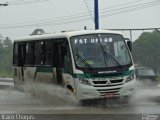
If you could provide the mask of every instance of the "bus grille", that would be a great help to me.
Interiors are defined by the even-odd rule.
[[[100,94],[100,96],[106,96],[108,94],[114,94],[116,96],[117,95],[118,97],[119,93],[118,93],[121,88],[120,86],[119,88],[105,89],[97,89],[97,90]]]
[[[119,83],[123,82],[123,79],[119,79],[115,80],[110,80],[111,83]]]
[[[100,85],[104,84],[108,84],[107,83],[108,80],[102,81],[97,81],[99,80],[95,81],[91,81],[96,85],[102,84]],[[114,80],[109,80],[111,84],[114,83],[112,84],[117,83],[122,83],[123,81],[123,79],[116,79]]]
[[[114,94],[114,96],[119,96],[119,92],[122,87],[123,83],[124,85],[123,79],[107,79],[105,80],[92,80],[93,85],[100,94],[100,96],[104,96],[108,95],[112,94],[110,95]]]
[[[92,82],[94,87],[113,87],[116,86],[114,87],[118,86],[119,87],[123,85],[124,84],[123,79],[112,79],[110,80],[106,80],[102,81],[98,80],[93,80]]]

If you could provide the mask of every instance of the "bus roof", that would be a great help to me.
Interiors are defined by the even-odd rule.
[[[121,32],[106,30],[82,30],[78,31],[74,31],[66,32],[56,33],[48,34],[38,35],[34,35],[26,37],[15,39],[14,42],[27,41],[38,40],[42,40],[54,38],[67,38],[73,36],[81,35],[86,34],[101,33],[106,33],[117,34],[121,34]]]

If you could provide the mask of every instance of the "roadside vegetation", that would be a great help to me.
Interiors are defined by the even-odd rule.
[[[149,67],[153,69],[157,75],[160,73],[160,32],[158,31],[154,31],[152,32],[146,32],[142,33],[138,39],[134,42],[133,43],[133,53],[132,51],[134,61],[135,63],[141,66]],[[160,79],[160,76],[158,76],[158,79]]]
[[[1,38],[0,41],[0,77],[12,77],[12,53],[13,49],[12,51],[13,47],[12,42],[10,38],[6,37],[7,38]]]
[[[160,82],[160,74],[158,74],[156,79]]]

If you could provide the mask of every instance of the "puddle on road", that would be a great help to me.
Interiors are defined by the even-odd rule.
[[[64,88],[59,87],[57,86],[45,84],[35,84],[31,83],[31,84],[28,83],[23,86],[22,87],[20,91],[16,89],[12,88],[2,89],[0,91],[0,112],[4,112],[4,111],[8,113],[14,113],[26,111],[28,112],[41,111],[47,111],[47,113],[50,111],[58,111],[62,110],[66,111],[69,110],[80,109],[77,107],[77,103],[75,100],[72,96],[66,94]]]
[[[132,103],[130,104],[137,105],[153,105],[160,104],[160,87],[157,87],[159,86],[155,84],[153,85],[140,82],[137,82],[136,91],[136,92],[133,96],[130,102]]]
[[[13,89],[4,90],[0,90],[0,95],[1,95],[0,99],[0,103],[1,107],[0,106],[0,111],[8,110],[15,111],[47,111],[48,114],[48,112],[64,110],[65,111],[72,111],[73,113],[77,111],[80,113],[84,111],[89,111],[96,112],[99,108],[101,112],[102,111],[110,111],[110,110],[114,111],[118,111],[117,107],[118,108],[121,108],[122,112],[124,107],[125,111],[124,109],[125,112],[127,108],[131,111],[132,111],[132,107],[129,106],[145,106],[149,105],[150,106],[160,104],[160,100],[159,102],[155,101],[155,98],[160,97],[160,88],[156,87],[145,87],[139,84],[138,85],[136,89],[136,93],[133,96],[130,101],[131,104],[130,104],[126,106],[121,105],[117,102],[110,101],[105,105],[100,104],[100,105],[85,106],[85,107],[77,105],[77,101],[71,96],[66,94],[65,89],[61,87],[53,85],[44,84],[40,84],[28,83],[22,87],[24,92],[20,92]]]
[[[26,94],[32,96],[30,97],[38,101],[39,101],[40,104],[46,104],[56,106],[75,105],[77,104],[77,102],[73,96],[67,94],[65,89],[61,87],[54,85],[44,84],[40,83],[36,84],[32,83],[26,83],[23,87],[23,89]]]
[[[43,84],[39,84],[27,83],[27,84],[23,86],[24,92],[27,94],[31,95],[31,97],[37,101],[39,101],[40,104],[46,104],[54,106],[65,106],[69,105],[74,106],[76,107],[78,103],[73,96],[69,95],[67,95],[65,89],[61,87],[54,85]],[[136,92],[131,98],[129,102],[130,104],[128,105],[153,105],[160,104],[160,91],[160,87],[157,87],[157,85],[153,85],[152,87],[148,86],[146,86],[146,84],[141,83],[137,82],[136,91]],[[118,101],[117,100],[113,101],[112,100],[106,102],[105,107],[119,107],[121,103]],[[103,107],[105,106],[101,104],[99,105],[98,103],[98,106]],[[93,106],[94,106],[94,104],[90,105]],[[158,99],[159,101],[157,101]],[[96,106],[97,108],[97,104]]]

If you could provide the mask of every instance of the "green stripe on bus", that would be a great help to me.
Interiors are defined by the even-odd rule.
[[[34,78],[35,80],[38,72],[49,73],[53,73],[53,67],[51,66],[37,66],[36,69],[34,76]]]
[[[49,66],[44,66],[46,67],[42,66],[38,66],[36,69],[36,72],[40,72],[51,73],[53,72],[53,67]]]
[[[78,74],[80,73],[74,74],[74,78],[106,78],[119,77],[127,76],[135,73],[134,70],[129,70],[131,71],[125,71],[121,74],[115,74],[117,73],[113,74],[99,74],[95,75],[87,74],[88,73],[84,74]]]

